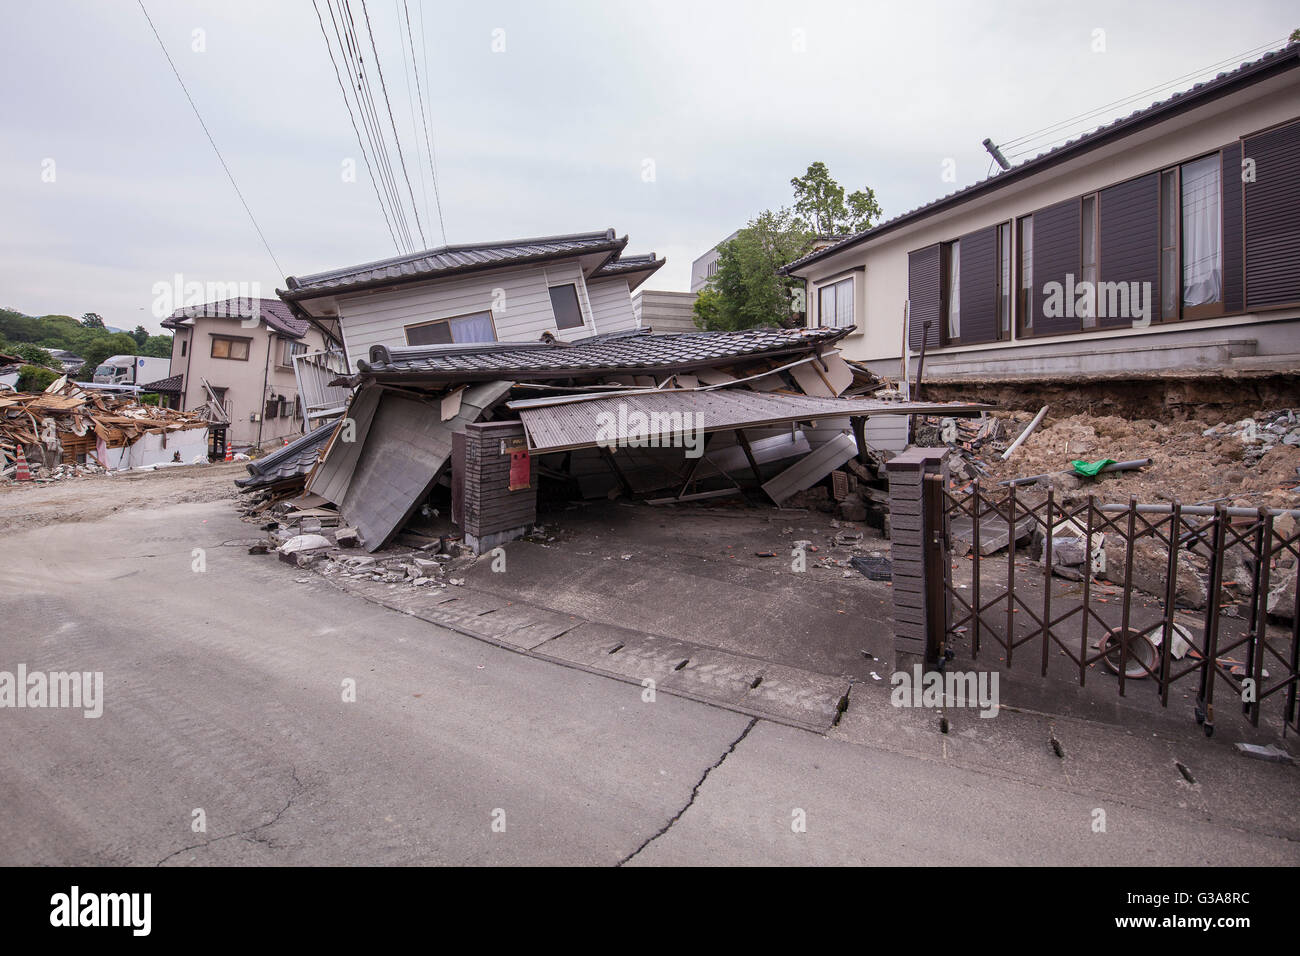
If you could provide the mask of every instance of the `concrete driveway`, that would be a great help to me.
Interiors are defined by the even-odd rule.
[[[961,863],[1298,863],[1294,768],[1244,762],[1205,774],[1215,789],[1154,773],[1092,778],[1088,729],[1054,728],[1078,762],[1062,770],[1043,756],[1037,724],[982,720],[949,739],[890,707],[851,708],[837,731],[824,736],[661,692],[646,703],[641,687],[475,640],[341,592],[316,575],[245,552],[253,527],[236,519],[229,501],[172,504],[10,533],[0,554],[0,671],[103,671],[104,711],[97,720],[68,709],[0,709],[0,864],[278,864]],[[1148,741],[1110,736],[1106,745],[1139,768],[1152,763]],[[1228,771],[1251,774],[1252,812],[1231,812],[1239,798]],[[1107,810],[1106,833],[1092,826],[1098,806]],[[355,681],[355,702],[344,701],[345,681]],[[194,831],[199,810],[207,831]]]

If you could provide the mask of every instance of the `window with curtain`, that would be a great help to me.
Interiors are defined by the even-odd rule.
[[[823,327],[845,328],[855,324],[854,313],[854,291],[853,278],[851,277],[818,288],[818,306],[819,324]]]
[[[959,341],[961,332],[960,317],[960,241],[954,241],[946,246],[947,263],[945,297],[945,309],[947,317],[947,339],[951,341]]]
[[[1181,166],[1182,305],[1186,309],[1214,305],[1222,300],[1222,224],[1220,208],[1220,156],[1215,154]]]
[[[497,341],[490,312],[485,311],[406,327],[405,332],[408,345],[427,345],[488,343]]]
[[[1161,176],[1161,319],[1196,318],[1220,314],[1223,297],[1223,250],[1221,192],[1221,159],[1217,153],[1163,172]]]

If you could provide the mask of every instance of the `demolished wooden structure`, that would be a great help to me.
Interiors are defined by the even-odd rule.
[[[987,406],[887,401],[869,396],[889,384],[842,358],[835,344],[852,329],[757,330],[654,336],[635,331],[572,341],[420,347],[373,347],[355,376],[339,379],[355,389],[346,413],[318,456],[301,467],[304,489],[338,506],[345,524],[357,528],[364,546],[373,552],[393,538],[440,484],[451,493],[454,515],[464,496],[464,476],[512,477],[482,506],[501,509],[506,524],[480,513],[475,520],[495,538],[527,528],[533,504],[517,505],[545,484],[551,497],[594,498],[621,496],[651,502],[686,501],[725,495],[761,494],[775,504],[820,481],[852,459],[869,474],[878,463],[866,438],[868,419],[922,414],[971,415]],[[452,440],[474,423],[517,423],[497,442]]]

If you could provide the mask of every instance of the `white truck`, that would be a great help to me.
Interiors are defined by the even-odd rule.
[[[140,386],[167,378],[170,371],[170,359],[131,355],[116,355],[108,358],[96,368],[92,380],[94,384],[109,385]]]

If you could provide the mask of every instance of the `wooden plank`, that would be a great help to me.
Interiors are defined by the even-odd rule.
[[[803,392],[810,396],[822,398],[833,398],[837,396],[813,367],[813,363],[807,363],[793,367],[788,371]]]
[[[827,366],[823,376],[835,395],[840,395],[854,383],[854,375],[852,370],[845,361],[837,349],[820,356]]]
[[[698,369],[695,373],[699,381],[706,385],[723,385],[736,381],[735,376],[732,375],[719,369]]]

